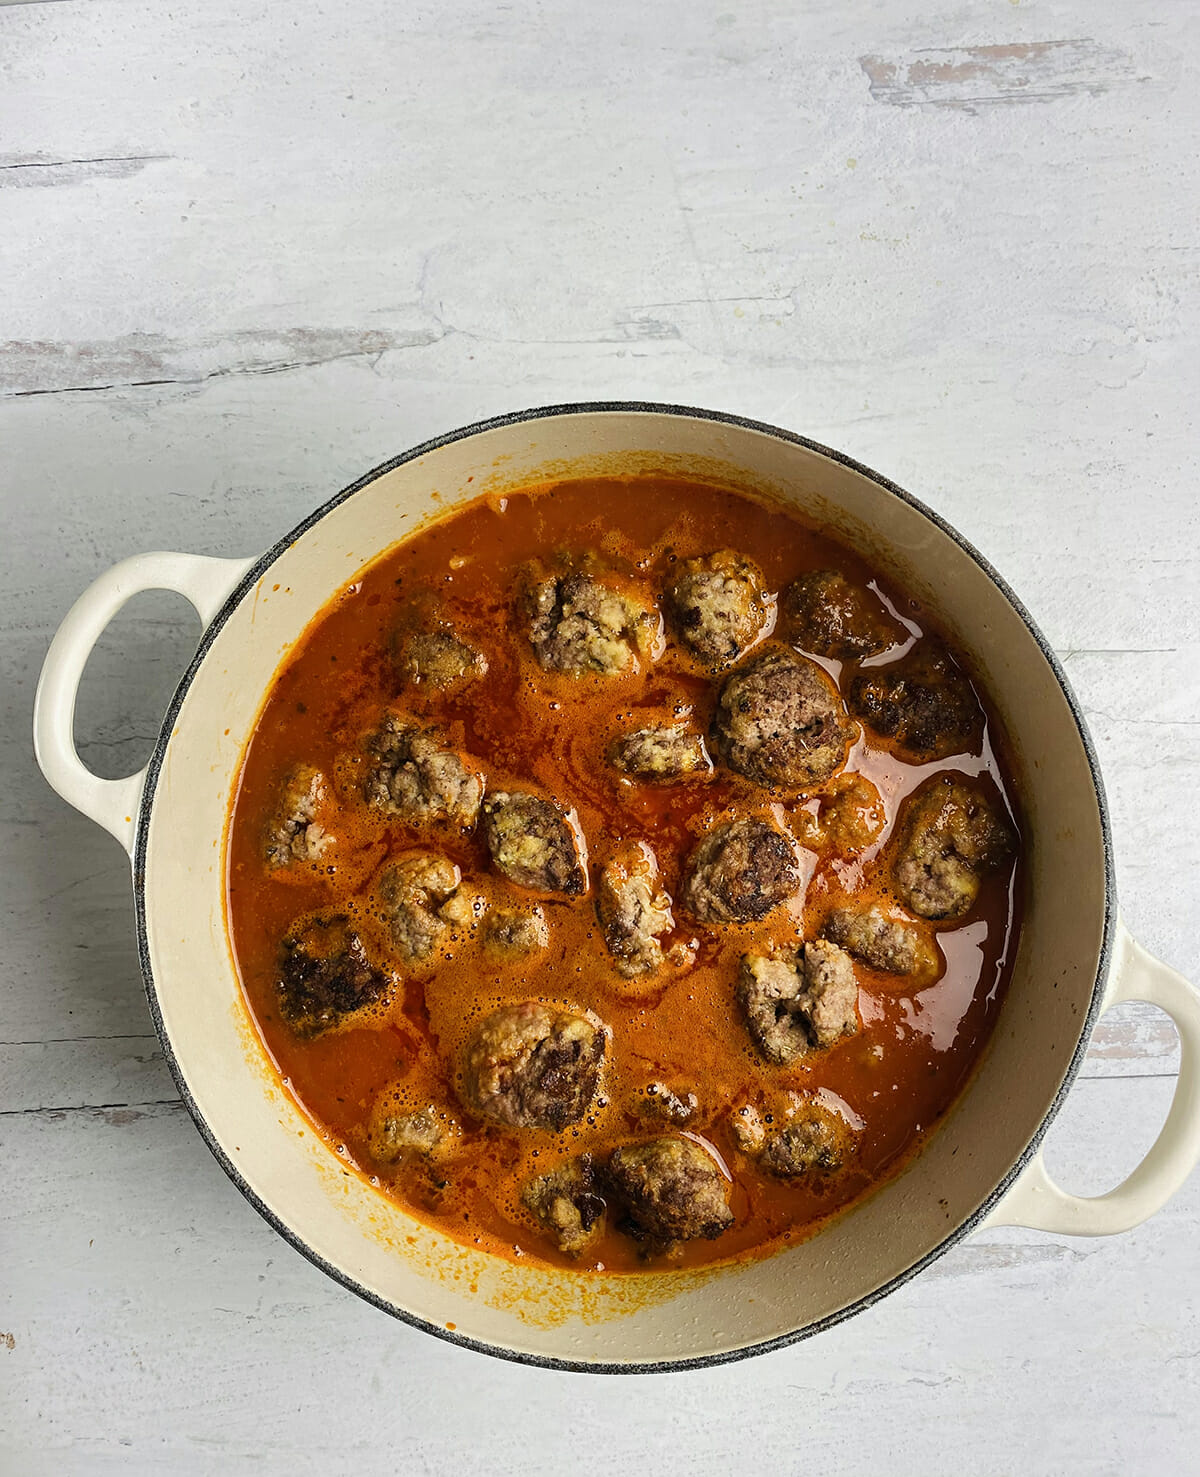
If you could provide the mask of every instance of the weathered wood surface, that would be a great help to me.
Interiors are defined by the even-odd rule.
[[[226,1182],[179,1107],[149,1026],[133,947],[127,866],[116,844],[49,794],[32,763],[28,721],[37,671],[53,628],[82,586],[117,558],[152,547],[252,554],[364,468],[437,431],[523,404],[605,396],[707,403],[790,425],[877,465],[954,521],[1011,580],[1060,652],[1093,726],[1113,806],[1121,903],[1137,936],[1184,972],[1200,977],[1199,843],[1190,824],[1200,791],[1200,522],[1196,509],[1200,17],[1188,0],[933,4],[819,0],[800,6],[493,4],[264,7],[224,0],[188,12],[117,0],[0,6],[0,938],[0,1472],[551,1471],[580,1457],[599,1471],[729,1472],[752,1460],[764,1472],[865,1470],[882,1440],[893,1472],[1190,1472],[1200,1434],[1200,1180],[1138,1232],[1096,1243],[997,1231],[963,1246],[871,1314],[796,1350],[703,1375],[603,1383],[512,1368],[439,1346],[356,1303],[273,1236]],[[1132,1165],[1162,1119],[1178,1063],[1173,1031],[1156,1011],[1129,1006],[1104,1022],[1048,1152],[1069,1185],[1099,1191]],[[137,768],[196,633],[179,600],[145,595],[114,624],[89,668],[77,723],[84,755],[103,774]]]

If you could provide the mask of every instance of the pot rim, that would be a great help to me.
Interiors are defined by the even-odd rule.
[[[826,1330],[871,1307],[918,1274],[979,1227],[1030,1163],[1076,1078],[1098,1015],[1112,956],[1117,918],[1114,862],[1109,811],[1098,759],[1081,707],[1052,648],[1022,602],[985,557],[941,515],[883,475],[847,455],[804,436],[749,417],[679,404],[612,400],[552,404],[494,416],[432,438],[376,466],[310,513],[252,564],[207,627],[167,709],[147,769],[132,858],[137,946],[149,1009],[164,1056],[182,1100],[208,1148],[242,1195],[282,1238],[329,1277],[381,1311],[446,1342],[511,1362],[568,1372],[606,1374],[648,1374],[709,1368],[782,1349]],[[1054,1100],[1010,1170],[971,1215],[904,1271],[832,1314],[784,1334],[725,1351],[679,1359],[593,1362],[536,1354],[477,1339],[433,1323],[385,1299],[321,1255],[261,1199],[220,1145],[190,1092],[161,1013],[150,953],[147,923],[146,862],[150,818],[166,748],[179,711],[196,674],[234,609],[277,559],[322,518],[380,476],[443,447],[489,431],[560,416],[609,413],[665,415],[716,422],[772,436],[815,452],[861,475],[909,505],[954,541],[998,588],[1032,635],[1067,701],[1086,759],[1099,811],[1105,878],[1103,933],[1096,974],[1080,1036]]]

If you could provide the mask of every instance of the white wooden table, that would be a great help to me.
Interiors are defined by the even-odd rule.
[[[1200,1177],[1138,1232],[1098,1243],[998,1232],[975,1237],[869,1314],[790,1351],[701,1374],[604,1380],[514,1368],[439,1344],[361,1305],[279,1241],[225,1179],[177,1102],[149,1025],[134,949],[127,867],[117,845],[48,792],[30,755],[32,689],[51,631],[82,586],[115,559],[153,547],[252,554],[362,470],[429,435],[507,408],[577,398],[652,398],[729,408],[801,430],[873,464],[939,508],[1009,576],[1061,653],[1088,713],[1109,781],[1124,914],[1145,944],[1200,977],[1200,516],[1197,512],[1200,14],[1192,0],[783,0],[504,4],[211,0],[203,6],[71,0],[0,7],[0,1167],[0,1471],[7,1473],[424,1473],[597,1472],[1194,1473],[1200,1436]],[[1053,1169],[1074,1189],[1105,1189],[1133,1164],[1160,1124],[1175,1073],[1174,1036],[1162,1017],[1135,1010],[1105,1024],[1048,1150]],[[144,596],[112,627],[88,673],[78,723],[86,759],[113,777],[140,765],[195,634],[177,599]]]

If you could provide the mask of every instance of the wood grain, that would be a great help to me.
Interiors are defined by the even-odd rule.
[[[1000,1231],[968,1241],[870,1314],[791,1352],[687,1378],[594,1382],[501,1366],[434,1343],[344,1295],[273,1235],[227,1183],[181,1109],[150,1028],[133,945],[128,865],[117,844],[49,794],[30,754],[32,692],[49,637],[78,591],[117,558],[153,547],[253,554],[370,466],[435,433],[522,405],[609,396],[714,405],[791,426],[880,468],[956,523],[1009,579],[1057,648],[1093,729],[1112,808],[1122,911],[1143,943],[1200,978],[1200,850],[1191,821],[1200,787],[1200,526],[1198,475],[1200,23],[1190,0],[1133,8],[1116,0],[813,1],[803,6],[459,3],[449,9],[298,0],[285,11],[234,0],[171,12],[145,0],[0,6],[0,812],[0,1268],[0,1470],[17,1473],[552,1472],[586,1454],[596,1472],[741,1470],[860,1472],[883,1442],[892,1472],[1190,1472],[1200,1428],[1200,1178],[1134,1234],[1097,1243]],[[1132,1167],[1162,1121],[1178,1064],[1173,1030],[1149,1007],[1128,1006],[1104,1019],[1047,1153],[1064,1184],[1095,1194]],[[137,769],[196,636],[194,619],[167,597],[144,596],[113,624],[88,667],[77,720],[82,754],[109,777]]]

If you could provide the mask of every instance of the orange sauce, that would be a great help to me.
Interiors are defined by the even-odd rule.
[[[706,929],[676,910],[676,939],[695,945],[695,964],[629,983],[616,974],[596,920],[593,891],[581,899],[541,899],[551,934],[547,950],[504,965],[471,944],[425,968],[399,966],[402,988],[366,1022],[301,1041],[278,1016],[276,988],[279,942],[300,915],[341,910],[364,919],[367,889],[388,856],[418,846],[443,852],[495,902],[528,900],[492,870],[481,835],[421,833],[366,807],[354,788],[363,742],[388,704],[440,723],[462,750],[479,759],[491,785],[532,783],[578,810],[594,873],[621,841],[648,841],[657,855],[667,890],[677,898],[683,863],[714,813],[768,813],[787,829],[812,797],[768,794],[730,772],[660,788],[623,780],[604,762],[607,744],[631,710],[658,709],[666,721],[682,703],[706,732],[719,685],[669,638],[661,658],[626,676],[572,678],[541,671],[513,607],[521,565],[556,550],[593,551],[656,593],[674,561],[732,546],[758,563],[772,592],[809,570],[831,567],[876,590],[915,635],[929,628],[926,613],[855,554],[786,510],[730,489],[645,475],[552,484],[466,505],[386,553],[330,601],[289,655],[272,686],[246,753],[228,836],[229,925],[245,995],[282,1080],[333,1150],[417,1216],[458,1240],[508,1258],[614,1271],[646,1269],[636,1244],[612,1224],[577,1263],[558,1253],[520,1204],[526,1180],[585,1148],[601,1157],[618,1142],[676,1131],[639,1111],[651,1081],[696,1094],[698,1108],[684,1129],[713,1150],[731,1178],[734,1225],[717,1240],[686,1243],[669,1264],[688,1266],[766,1252],[800,1238],[903,1165],[955,1099],[993,1028],[1006,987],[1019,921],[1018,860],[986,880],[979,900],[963,920],[935,927],[942,974],[921,985],[859,965],[861,1031],[788,1067],[769,1066],[753,1049],[733,993],[740,955],[812,936],[838,900],[887,898],[882,854],[902,799],[937,769],[990,777],[1016,815],[1001,732],[982,692],[986,723],[977,752],[932,765],[905,764],[864,732],[847,762],[882,793],[888,823],[880,841],[853,859],[801,853],[812,870],[805,896],[756,924]],[[535,998],[594,1010],[612,1029],[600,1104],[587,1121],[559,1135],[489,1126],[471,1117],[456,1095],[457,1056],[473,1025],[499,1005]],[[825,1178],[786,1182],[769,1176],[735,1146],[728,1115],[747,1101],[776,1112],[788,1090],[819,1095],[859,1131],[847,1167]],[[341,779],[336,844],[322,864],[267,871],[262,838],[284,774],[301,761]],[[396,628],[412,618],[444,620],[487,657],[487,675],[450,694],[405,690],[391,653]],[[431,1102],[457,1122],[462,1136],[449,1157],[388,1167],[371,1160],[364,1125],[376,1096],[395,1082],[414,1109]]]

